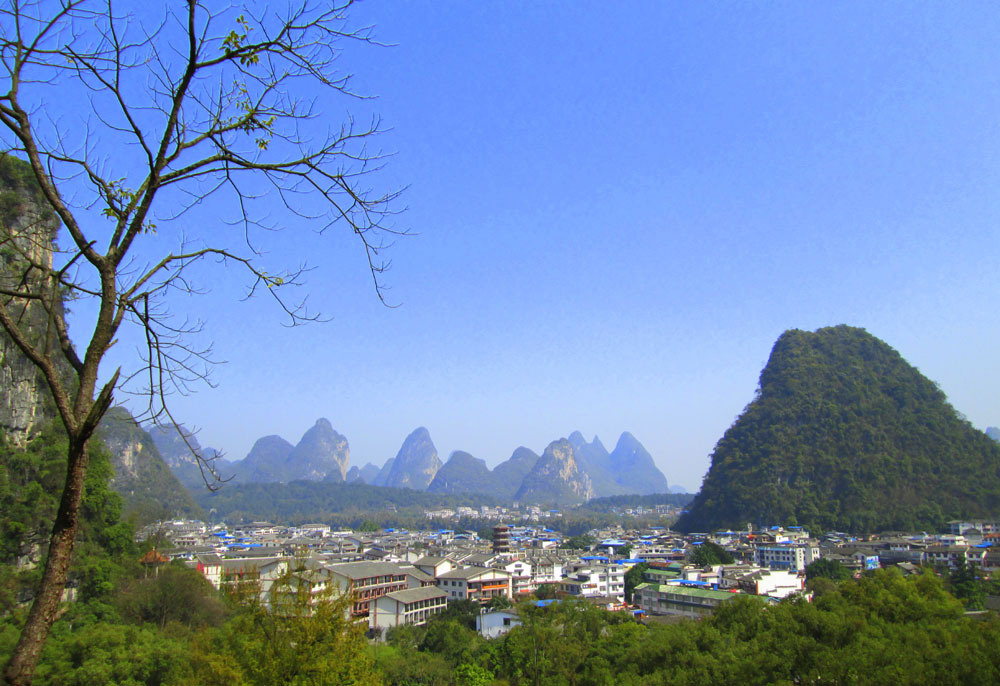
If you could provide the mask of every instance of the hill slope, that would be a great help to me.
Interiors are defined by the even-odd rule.
[[[151,435],[141,428],[124,407],[112,407],[106,414],[100,423],[97,435],[104,443],[110,453],[114,474],[109,484],[111,488],[122,496],[126,512],[136,513],[140,522],[177,517],[203,517],[204,514],[164,461]]]
[[[758,394],[717,444],[703,486],[687,513],[675,525],[682,531],[702,531],[755,524],[786,523],[859,531],[936,528],[949,518],[996,515],[1000,510],[1000,446],[959,417],[938,388],[885,343],[861,329],[841,325],[812,332],[789,330],[778,339],[760,379]]]

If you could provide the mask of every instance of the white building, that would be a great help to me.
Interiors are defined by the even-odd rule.
[[[436,579],[438,587],[447,593],[449,600],[475,600],[485,605],[492,597],[503,595],[509,599],[513,597],[511,575],[502,570],[478,567],[469,567],[460,569],[455,569],[440,575]]]
[[[445,610],[447,603],[447,593],[433,586],[427,586],[398,591],[379,597],[370,605],[369,616],[369,628],[383,630],[402,625],[422,625],[432,616]]]
[[[476,617],[476,630],[484,637],[489,639],[496,638],[510,631],[513,627],[521,624],[521,621],[516,612],[509,610],[495,610],[493,611],[485,612]]]
[[[566,578],[562,580],[560,584],[561,590],[573,595],[593,596],[592,595],[616,597],[620,600],[624,600],[624,585],[625,569],[624,565],[612,562],[602,562],[598,560],[588,560],[587,562],[569,566]]]
[[[761,545],[756,547],[754,561],[759,566],[774,569],[781,569],[797,571],[803,571],[807,565],[820,558],[820,552],[817,546],[797,544],[789,545]]]

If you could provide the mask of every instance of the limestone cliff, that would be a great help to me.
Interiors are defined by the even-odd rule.
[[[551,443],[526,477],[521,487],[515,495],[515,500],[524,502],[544,504],[554,503],[560,505],[581,503],[594,497],[594,492],[590,478],[580,468],[572,444],[566,439],[561,439]]]
[[[51,268],[54,242],[59,223],[52,212],[39,201],[38,192],[27,164],[9,156],[0,156],[0,288],[17,289],[26,281],[41,283],[47,269]],[[0,430],[14,445],[23,446],[42,424],[56,416],[42,376],[16,345],[6,332],[0,329]],[[37,345],[47,338],[50,346],[55,344],[55,335],[46,312],[39,304],[20,305],[16,300],[8,304],[11,315],[27,326]],[[57,301],[54,316],[62,318],[62,304]]]

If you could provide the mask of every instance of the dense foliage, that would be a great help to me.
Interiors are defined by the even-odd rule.
[[[287,484],[262,483],[226,484],[215,493],[205,492],[197,496],[198,503],[206,510],[214,509],[219,518],[229,521],[278,521],[291,524],[299,524],[317,521],[356,524],[366,519],[373,519],[379,523],[393,521],[401,523],[408,517],[422,520],[426,509],[453,508],[459,505],[474,507],[497,504],[496,499],[483,496],[438,494],[408,489],[373,486],[357,483],[340,483],[305,481],[295,481]]]
[[[566,601],[540,608],[525,602],[517,607],[523,623],[498,640],[486,641],[451,618],[434,620],[425,628],[406,628],[390,634],[388,646],[379,649],[377,664],[387,685],[411,684],[492,684],[566,686],[666,684],[795,684],[799,683],[862,684],[936,684],[996,683],[1000,675],[1000,625],[995,618],[980,622],[963,617],[961,604],[944,591],[941,580],[930,573],[907,579],[892,571],[882,571],[862,579],[843,582],[812,603],[794,599],[772,607],[750,596],[735,597],[705,621],[639,624],[624,613],[611,613],[580,602]]]
[[[996,683],[1000,677],[1000,624],[995,616],[973,622],[949,590],[974,609],[997,588],[966,568],[941,578],[929,572],[908,579],[892,569],[837,584],[830,580],[813,603],[795,600],[769,606],[749,597],[734,598],[706,620],[642,625],[626,613],[610,613],[584,603],[565,600],[543,608],[524,602],[516,607],[522,623],[504,637],[486,641],[473,630],[479,607],[469,601],[454,603],[425,627],[404,627],[390,632],[388,643],[370,645],[345,618],[345,599],[320,594],[310,601],[307,566],[298,564],[272,588],[273,611],[259,601],[253,585],[220,595],[198,572],[178,562],[149,570],[136,563],[143,550],[133,547],[129,527],[119,521],[121,499],[106,487],[111,474],[107,454],[95,449],[74,573],[79,595],[58,619],[37,671],[35,683],[80,686],[115,684],[170,686],[184,684],[253,685],[292,684],[473,686],[694,684],[719,683],[766,684],[780,683],[937,684]],[[0,525],[3,531],[0,577],[5,581],[0,617],[0,661],[8,656],[25,612],[18,590],[30,589],[33,569],[15,569],[15,563],[34,553],[54,503],[45,485],[59,477],[60,435],[47,431],[23,451],[0,448]]]
[[[733,556],[727,551],[716,543],[709,541],[705,541],[698,545],[693,546],[689,558],[689,562],[694,565],[701,567],[723,564],[732,564],[734,560]]]
[[[23,451],[0,442],[0,615],[5,615],[32,597],[41,577],[42,565],[62,483],[65,477],[65,435],[53,424],[49,424]],[[82,598],[103,599],[110,593],[116,569],[115,560],[132,551],[132,528],[121,521],[122,499],[107,486],[113,470],[108,453],[96,440],[91,449],[90,462],[81,509],[82,522],[78,532],[73,572],[70,578],[71,587],[77,587]]]
[[[139,524],[178,517],[201,518],[205,515],[164,461],[151,435],[140,427],[124,407],[114,407],[107,412],[101,422],[98,435],[110,451],[115,468],[115,473],[109,485],[122,496],[126,514],[133,514]]]
[[[891,347],[861,329],[839,326],[811,332],[792,330],[780,336],[760,377],[759,393],[717,445],[702,489],[676,527],[684,531],[703,531],[754,524],[799,524],[814,528],[857,531],[937,529],[948,519],[995,515],[1000,509],[1000,446],[955,413],[940,389],[906,362]]]
[[[578,507],[579,510],[590,510],[596,512],[608,512],[620,510],[626,508],[654,508],[658,506],[682,507],[690,503],[694,497],[692,494],[663,493],[642,495],[621,495],[595,498]]]

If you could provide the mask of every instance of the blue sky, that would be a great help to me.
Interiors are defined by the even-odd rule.
[[[310,262],[309,302],[331,321],[289,330],[266,301],[243,303],[229,274],[215,274],[209,295],[174,306],[203,317],[221,365],[212,372],[217,387],[173,400],[175,416],[201,430],[200,441],[241,459],[259,436],[278,433],[294,443],[319,417],[326,417],[351,443],[352,464],[384,463],[416,426],[427,426],[443,459],[459,448],[496,465],[522,444],[536,451],[577,429],[611,447],[623,430],[633,433],[652,454],[669,481],[697,490],[715,443],[753,396],[759,373],[781,331],[847,323],[882,338],[939,385],[975,426],[1000,425],[997,294],[1000,246],[1000,7],[992,3],[616,3],[379,3],[361,4],[352,15],[392,48],[346,44],[341,66],[355,74],[355,88],[378,98],[369,101],[319,100],[323,120],[338,126],[349,110],[361,119],[376,111],[389,128],[378,145],[392,155],[371,184],[381,188],[406,187],[395,225],[414,232],[391,249],[390,310],[377,302],[358,242],[341,230],[314,237],[293,228],[261,239],[275,264]]]

